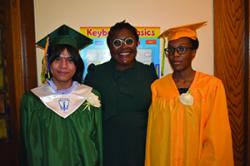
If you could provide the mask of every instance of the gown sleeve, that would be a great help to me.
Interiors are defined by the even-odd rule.
[[[88,72],[85,78],[84,83],[85,84],[93,87],[94,82],[94,78],[96,78],[92,75],[94,75],[95,67],[94,63],[93,65],[92,63],[90,66],[89,64],[88,71]]]
[[[232,140],[231,131],[229,122],[225,91],[223,85],[221,81],[218,81],[218,83],[215,90],[214,89],[215,93],[211,93],[211,94],[215,94],[214,96],[210,96],[212,101],[210,101],[211,104],[209,110],[210,108],[210,113],[209,113],[207,121],[202,125],[204,125],[202,143],[202,147],[200,155],[200,161],[199,165],[202,166],[223,166],[221,165],[230,166],[234,166],[233,161]]]
[[[152,104],[149,109],[148,121],[147,128],[146,144],[145,161],[145,166],[151,166],[151,151],[152,151],[151,147],[151,143],[152,137],[151,139],[152,133]]]
[[[155,104],[156,90],[151,84],[152,100],[152,102],[148,111],[149,111],[147,128],[146,143],[145,162],[145,166],[149,166],[160,165],[162,158],[162,156],[164,156],[163,158],[168,157],[164,155],[166,154],[164,153],[158,153],[158,152],[162,151],[159,147],[159,142],[161,142],[162,141],[156,139],[158,138],[162,138],[162,129],[160,133],[158,129],[160,129],[160,127],[156,127],[160,124],[162,123],[155,119],[157,115],[157,110],[160,109],[158,104],[156,102]],[[165,146],[161,144],[160,147],[164,147]],[[167,143],[167,140],[164,142]]]
[[[94,140],[97,152],[98,152],[98,158],[99,162],[98,166],[102,166],[103,164],[103,143],[102,139],[103,141],[102,134],[102,112],[101,107],[96,111],[95,112],[95,116],[94,120],[95,126],[95,131],[92,136],[92,137]],[[100,97],[100,94],[95,90],[93,90],[93,93],[97,95],[98,95],[98,96],[101,101]]]
[[[26,107],[27,100],[25,96],[25,95],[22,97],[20,109],[20,113],[21,121],[20,119],[21,133],[20,131],[21,137],[21,161],[20,165],[23,166],[27,165],[27,154],[25,146],[25,141],[24,141],[27,134],[26,129],[27,123],[24,113],[25,115],[24,111],[26,110],[25,106]]]
[[[156,73],[156,70],[153,63],[151,63],[150,66],[150,71],[152,78],[153,81],[157,79],[158,77]]]
[[[32,108],[39,106],[34,104],[36,99],[36,97],[30,92],[26,92],[23,96],[21,102],[20,110],[20,114],[21,120],[20,119],[21,133],[21,165],[32,165],[36,164],[37,161],[40,161],[42,153],[42,147],[40,146],[33,146],[34,144],[29,140],[30,136],[29,129],[30,128],[35,126],[30,126],[31,119],[32,115]],[[41,133],[39,132],[40,128],[38,126],[36,129],[37,133]],[[40,142],[42,140],[38,139],[41,137],[37,137],[36,142]],[[37,143],[36,145],[42,145],[38,143]],[[30,160],[33,159],[35,160]]]

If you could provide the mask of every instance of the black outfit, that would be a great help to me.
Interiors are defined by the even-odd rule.
[[[151,101],[151,92],[150,88],[151,84],[157,77],[153,64],[149,65],[145,65],[139,62],[135,62],[134,67],[124,71],[117,71],[115,67],[115,61],[111,59],[110,61],[100,65],[94,66],[90,66],[85,80],[85,84],[89,85],[98,90],[101,94],[103,110],[103,134],[104,142],[104,166],[144,166],[145,145],[148,111]]]

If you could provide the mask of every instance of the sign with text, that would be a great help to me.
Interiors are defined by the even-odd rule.
[[[107,38],[110,27],[104,27],[106,26],[102,27],[80,27],[80,32],[86,36],[87,36],[93,40],[93,44],[84,49],[80,52],[82,58],[84,62],[85,67],[84,72],[84,76],[86,75],[89,64],[93,63],[96,65],[101,64],[105,62],[110,60],[111,56],[107,45],[106,38]],[[157,37],[159,36],[160,32],[160,28],[158,27],[136,27],[138,35],[139,35],[139,42],[136,60],[142,63],[147,64],[154,63],[157,73],[160,73],[160,41]]]

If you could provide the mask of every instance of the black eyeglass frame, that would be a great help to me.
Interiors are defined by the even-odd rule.
[[[183,46],[177,46],[179,47],[174,48],[176,47],[169,47],[164,49],[164,53],[167,55],[174,55],[176,51],[179,55],[182,55],[186,53],[188,49],[189,50],[194,50],[194,48],[193,47]]]

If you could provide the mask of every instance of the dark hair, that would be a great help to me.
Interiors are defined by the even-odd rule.
[[[109,47],[111,45],[111,41],[113,38],[113,37],[117,31],[124,29],[126,29],[130,31],[135,37],[137,43],[139,41],[139,37],[137,31],[137,29],[133,26],[124,20],[124,21],[116,23],[115,25],[111,27],[107,37],[107,43]]]
[[[84,69],[84,64],[78,50],[72,46],[65,44],[58,44],[54,45],[50,45],[48,49],[48,65],[50,66],[53,62],[56,58],[57,59],[64,50],[64,49],[68,49],[67,50],[71,56],[74,64],[75,64],[76,68],[76,71],[72,79],[74,81],[76,81],[80,83],[82,82],[82,78]],[[52,76],[52,75],[49,68],[50,75]],[[44,76],[47,78],[48,78],[48,76]]]
[[[199,46],[199,42],[198,37],[196,40],[189,38],[187,39],[189,39],[191,44],[192,44],[193,49],[197,50]]]

